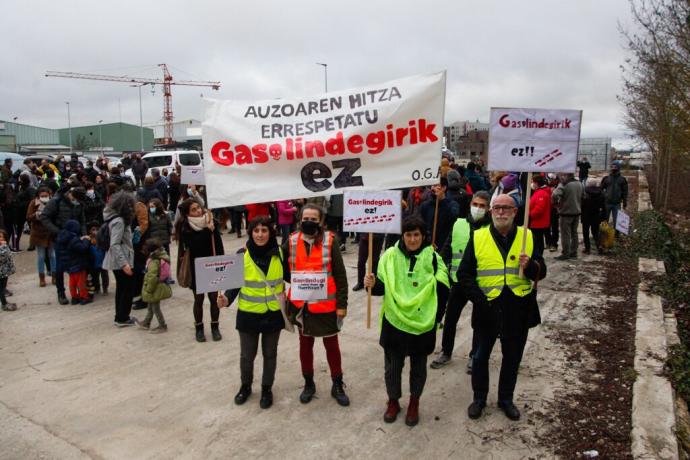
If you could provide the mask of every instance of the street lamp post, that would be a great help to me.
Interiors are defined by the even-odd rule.
[[[67,106],[68,126],[69,142],[70,152],[71,154],[73,149],[72,142],[71,119],[70,112],[70,102],[65,102]]]
[[[103,120],[100,120],[98,121],[99,125],[99,144],[101,155],[102,158],[103,156],[103,150],[102,137],[101,124]]]
[[[139,101],[140,123],[140,150],[143,154],[144,150],[144,144],[143,123],[142,100],[141,91],[141,87],[147,84],[148,83],[142,83],[144,84],[136,85],[129,85],[132,87],[136,87],[138,88],[139,96]]]
[[[328,92],[328,77],[327,70],[328,64],[326,63],[316,63],[316,64],[324,67],[325,77],[325,92]]]

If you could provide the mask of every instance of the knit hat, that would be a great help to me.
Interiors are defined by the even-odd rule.
[[[501,183],[503,187],[503,192],[506,193],[511,191],[517,188],[517,179],[518,181],[517,175],[513,174],[509,174],[501,179]]]
[[[459,172],[451,169],[447,172],[448,190],[459,190],[461,186],[461,176]]]

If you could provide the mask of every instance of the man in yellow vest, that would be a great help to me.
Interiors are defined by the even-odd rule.
[[[512,198],[504,194],[496,197],[491,206],[492,225],[477,230],[471,235],[458,272],[458,283],[473,304],[472,325],[476,336],[477,348],[473,357],[472,384],[474,395],[473,402],[468,409],[468,416],[473,419],[479,418],[485,406],[489,387],[488,361],[496,341],[500,336],[502,359],[498,389],[498,406],[510,420],[518,420],[521,414],[512,401],[519,367],[526,342],[529,328],[539,324],[535,297],[532,293],[532,281],[542,279],[546,274],[546,267],[542,257],[533,253],[533,241],[531,232],[527,230],[526,248],[522,249],[524,227],[516,227],[514,221],[518,211]]]
[[[480,228],[488,226],[491,222],[489,211],[490,195],[485,191],[477,191],[473,196],[470,205],[470,214],[465,218],[458,218],[440,253],[449,270],[449,277],[451,285],[450,295],[447,306],[443,306],[446,317],[443,324],[442,349],[431,364],[431,368],[438,369],[448,364],[451,360],[455,342],[457,323],[468,300],[464,290],[458,286],[457,273],[472,232]],[[473,333],[472,345],[467,366],[467,372],[471,374],[472,364],[472,356],[476,347],[476,338]],[[439,317],[443,317],[444,311],[441,311]]]

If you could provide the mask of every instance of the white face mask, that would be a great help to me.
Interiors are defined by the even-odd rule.
[[[486,210],[475,206],[471,206],[470,212],[472,217],[474,221],[478,221],[482,219],[485,215],[486,214]]]
[[[40,197],[39,200],[41,203],[46,203],[48,202],[50,198],[48,197]]]

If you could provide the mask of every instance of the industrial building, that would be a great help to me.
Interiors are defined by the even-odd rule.
[[[172,139],[174,144],[179,147],[201,149],[202,131],[200,120],[190,119],[172,122]],[[146,125],[153,130],[154,139],[156,144],[162,144],[165,134],[165,124],[162,123]]]
[[[77,127],[54,129],[40,127],[0,120],[0,151],[6,151],[22,153],[36,152],[47,153],[67,152],[71,150],[76,151],[101,151],[113,153],[134,152],[142,151],[142,131],[139,126],[126,123],[108,123]],[[143,151],[149,151],[153,149],[154,130],[144,127],[143,132]]]

